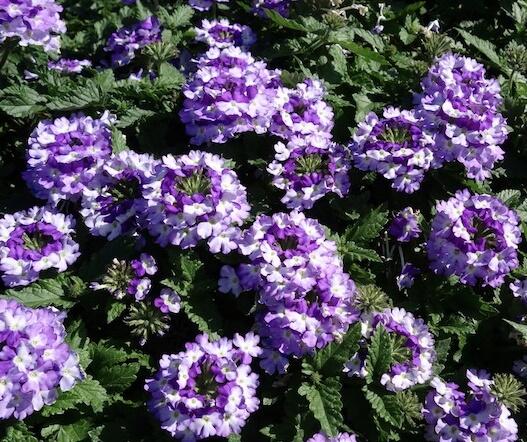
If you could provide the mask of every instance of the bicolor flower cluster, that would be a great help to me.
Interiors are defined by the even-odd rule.
[[[393,339],[393,344],[395,361],[391,366],[388,372],[382,375],[380,381],[389,391],[400,391],[410,388],[415,385],[426,383],[433,375],[432,369],[436,358],[436,353],[434,347],[434,339],[428,328],[422,319],[414,317],[412,313],[399,308],[387,309],[380,313],[368,314],[363,314],[362,323],[363,337],[362,348],[345,364],[344,371],[349,376],[365,377],[370,369],[367,365],[367,346],[373,334],[379,327],[383,327]]]
[[[287,17],[291,6],[292,0],[253,0],[253,11],[262,17],[266,17],[265,9],[267,9],[275,11],[283,17]]]
[[[273,177],[272,184],[286,193],[281,200],[288,208],[301,210],[312,208],[315,202],[327,194],[332,192],[341,197],[348,193],[350,184],[348,174],[350,163],[347,151],[341,146],[317,135],[305,137],[299,135],[294,137],[286,144],[279,142],[274,147],[276,152],[274,161],[266,168]]]
[[[111,140],[111,124],[115,119],[106,111],[101,117],[97,119],[78,113],[67,118],[63,117],[52,120],[41,121],[31,134],[28,142],[29,146],[27,157],[28,168],[23,174],[24,178],[32,191],[37,197],[56,203],[62,199],[77,200],[85,188],[93,179],[99,167],[110,157],[112,149]]]
[[[408,242],[419,237],[422,231],[419,225],[419,213],[415,211],[412,207],[407,207],[397,213],[388,228],[388,233],[399,242]]]
[[[0,419],[7,419],[11,417],[21,420],[44,407],[55,402],[60,391],[69,391],[84,375],[79,365],[78,357],[65,342],[65,331],[63,323],[66,315],[52,308],[33,309],[25,307],[13,300],[0,299]]]
[[[245,189],[241,184],[235,172],[227,166],[224,159],[216,155],[199,151],[192,151],[187,155],[176,157],[169,155],[163,157],[163,163],[157,168],[155,181],[146,186],[145,195],[148,205],[148,224],[149,232],[161,246],[177,245],[185,249],[194,247],[202,240],[206,240],[212,253],[228,253],[237,247],[237,239],[240,235],[239,227],[248,218],[250,210]]]
[[[492,390],[493,382],[486,371],[467,370],[469,393],[465,394],[456,383],[444,383],[440,378],[434,378],[431,383],[432,389],[428,394],[422,412],[427,424],[426,440],[439,442],[443,441],[460,442],[468,441],[509,442],[518,440],[518,427],[507,408],[499,402]]]
[[[434,158],[433,150],[434,146],[433,136],[424,129],[422,118],[415,111],[405,110],[391,107],[385,109],[381,119],[373,112],[368,114],[363,122],[359,124],[349,147],[352,153],[355,167],[364,171],[376,171],[387,179],[392,181],[392,187],[398,191],[408,193],[412,193],[419,189],[427,170],[432,167]]]
[[[95,290],[106,290],[112,294],[116,299],[122,299],[131,295],[137,301],[142,301],[147,296],[151,289],[152,282],[150,277],[156,274],[158,269],[155,259],[150,255],[142,252],[139,258],[129,261],[114,259],[107,272],[103,277],[101,282],[95,282],[91,284],[91,288]]]
[[[160,41],[161,37],[161,28],[159,20],[155,16],[151,16],[143,20],[138,22],[130,26],[122,28],[111,34],[104,49],[107,52],[111,54],[111,63],[113,67],[121,67],[130,63],[136,56],[137,51],[155,42]]]
[[[152,182],[155,176],[155,169],[158,162],[151,156],[147,154],[138,154],[130,150],[126,150],[114,155],[101,166],[93,180],[82,192],[82,206],[81,213],[87,226],[92,234],[98,236],[105,236],[108,240],[112,240],[119,236],[126,234],[132,234],[145,227],[147,208],[147,203],[143,196],[143,188]]]
[[[507,135],[506,121],[499,111],[502,101],[499,84],[496,79],[487,79],[484,67],[473,59],[455,54],[448,53],[437,59],[422,82],[422,93],[415,97],[418,109],[426,124],[435,133],[435,145],[434,149],[435,159],[438,163],[453,161],[457,161],[465,167],[468,177],[481,181],[490,177],[490,173],[496,162],[503,159],[504,150],[499,146],[505,142]]]
[[[81,60],[75,59],[61,58],[55,61],[48,61],[48,67],[49,69],[57,71],[61,73],[73,74],[77,74],[82,72],[86,67],[91,67],[92,63],[88,60],[85,59]]]
[[[220,49],[235,46],[245,50],[249,49],[256,41],[256,36],[249,26],[233,23],[232,25],[227,19],[213,20],[210,21],[205,19],[201,23],[201,27],[196,28],[196,40],[205,43],[210,47],[216,47]]]
[[[430,236],[427,242],[427,249],[431,268],[435,273],[447,276],[456,275],[462,284],[475,285],[479,281],[484,286],[499,287],[504,281],[504,277],[519,265],[518,256],[518,245],[521,241],[521,233],[518,216],[497,198],[489,195],[473,195],[467,190],[457,192],[455,196],[446,201],[441,201],[436,204],[437,214],[433,220]]]
[[[273,101],[280,82],[280,72],[276,70],[269,70],[264,62],[257,61],[247,52],[238,47],[231,46],[224,48],[212,47],[197,60],[197,70],[190,80],[183,88],[184,103],[179,115],[186,128],[191,143],[197,145],[208,142],[223,143],[241,133],[253,131],[259,133],[267,132],[274,110]]]
[[[258,375],[252,372],[250,365],[252,359],[260,354],[259,337],[249,332],[246,336],[235,335],[233,339],[222,338],[211,342],[206,334],[198,335],[195,342],[187,343],[184,351],[177,354],[163,355],[160,361],[160,368],[155,377],[146,381],[145,388],[151,396],[148,402],[149,409],[161,423],[161,427],[175,437],[189,442],[213,436],[227,437],[233,434],[239,434],[250,414],[257,410],[260,402],[255,393],[258,386]]]
[[[307,440],[306,442],[357,442],[357,438],[354,434],[344,433],[340,433],[336,436],[328,436],[324,433],[317,433]]]
[[[4,284],[9,287],[26,285],[38,279],[41,272],[54,268],[59,272],[65,271],[80,255],[78,244],[71,238],[74,232],[75,220],[71,215],[65,215],[46,208],[34,207],[28,210],[5,215],[0,220],[0,272]]]
[[[33,45],[42,46],[45,51],[50,52],[58,52],[60,48],[60,34],[66,33],[66,26],[60,15],[64,8],[53,0],[0,0],[0,43],[2,43],[7,39],[16,39],[18,44],[21,46]]]
[[[256,326],[263,339],[264,354],[260,365],[268,372],[285,372],[289,356],[300,357],[324,346],[346,332],[349,326],[357,317],[353,304],[355,284],[342,269],[342,263],[336,252],[336,244],[326,239],[324,229],[316,220],[307,218],[299,211],[290,214],[278,213],[271,216],[260,215],[250,228],[246,230],[239,244],[239,250],[249,258],[250,263],[241,265],[236,269],[226,266],[221,269],[220,291],[238,294],[246,290],[257,290],[260,295]]]
[[[204,12],[202,11],[207,11],[216,3],[227,3],[230,1],[228,0],[189,0],[189,5],[193,8],[199,11]]]

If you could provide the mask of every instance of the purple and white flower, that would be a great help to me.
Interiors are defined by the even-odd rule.
[[[115,119],[106,111],[98,120],[80,113],[74,114],[68,118],[63,117],[52,120],[41,121],[31,134],[28,143],[28,168],[23,174],[24,179],[34,194],[38,197],[56,203],[62,199],[78,200],[85,187],[89,184],[104,161],[110,157],[112,149],[111,138],[111,124]]]
[[[179,295],[173,290],[169,288],[162,288],[159,297],[155,298],[154,305],[162,312],[166,314],[169,313],[176,314],[180,311],[181,307],[181,299]]]
[[[462,284],[475,285],[479,280],[483,286],[498,287],[503,284],[505,276],[518,266],[518,244],[522,241],[518,215],[506,206],[498,199],[489,195],[473,195],[467,190],[457,192],[455,196],[446,201],[441,201],[436,204],[437,214],[433,220],[430,236],[427,242],[427,249],[431,268],[435,273],[447,276],[458,276]]]
[[[288,17],[292,0],[253,0],[253,11],[257,14],[262,17],[266,17],[265,9],[267,9],[275,11],[279,14],[284,17]]]
[[[163,162],[157,169],[156,179],[150,184],[145,186],[145,197],[148,203],[148,228],[150,233],[163,248],[170,244],[179,246],[184,249],[194,247],[202,240],[206,240],[211,253],[228,253],[237,248],[237,242],[241,232],[239,228],[248,217],[250,211],[245,188],[240,182],[235,172],[227,166],[224,159],[216,155],[199,151],[192,151],[188,154],[175,157],[168,155],[163,158]]]
[[[245,50],[249,49],[256,41],[256,36],[249,26],[233,23],[232,25],[227,19],[211,20],[211,21],[204,19],[201,23],[201,27],[196,28],[196,40],[205,43],[210,47],[216,47],[220,49],[226,48],[231,46],[235,46]]]
[[[411,263],[405,263],[402,269],[400,274],[396,278],[396,283],[399,290],[407,289],[412,287],[415,281],[415,278],[421,273],[420,269],[416,267]]]
[[[48,67],[49,69],[57,71],[61,73],[76,74],[81,73],[86,67],[90,67],[93,65],[90,61],[85,59],[81,60],[75,59],[61,58],[55,61],[48,61]]]
[[[513,294],[513,296],[518,298],[522,301],[527,304],[527,279],[522,279],[524,280],[516,280],[508,285]]]
[[[388,233],[399,242],[408,242],[419,237],[422,231],[419,225],[419,212],[414,210],[412,207],[406,207],[395,216],[388,228]]]
[[[38,279],[41,272],[53,268],[60,272],[64,271],[80,257],[79,246],[71,237],[74,232],[75,220],[71,215],[65,215],[44,207],[34,207],[28,210],[5,215],[0,220],[0,271],[4,284],[9,287],[26,285]]]
[[[54,404],[60,391],[69,391],[84,377],[77,354],[73,352],[65,341],[66,334],[63,322],[67,314],[52,308],[30,309],[13,300],[0,299],[0,419],[7,419],[11,417],[22,420],[36,411],[41,410],[44,406]]]
[[[357,442],[356,435],[347,433],[340,433],[335,436],[329,436],[324,433],[317,433],[307,440],[306,442]]]
[[[195,342],[187,343],[184,351],[177,354],[163,355],[160,361],[160,368],[155,377],[146,381],[145,388],[151,396],[147,404],[149,409],[161,423],[161,427],[174,437],[190,442],[214,436],[225,437],[240,433],[251,413],[257,410],[260,402],[256,395],[256,390],[259,384],[258,375],[252,372],[250,365],[252,359],[260,354],[259,337],[249,332],[246,336],[235,335],[233,340],[224,338],[211,342],[206,334],[198,335]]]
[[[402,110],[391,107],[385,109],[381,119],[373,112],[368,114],[363,122],[359,124],[349,147],[353,155],[354,163],[357,168],[364,171],[374,171],[379,173],[387,179],[392,181],[392,187],[400,192],[412,193],[419,189],[426,172],[433,166],[433,159],[434,137],[424,129],[422,119],[414,111]]]
[[[230,1],[228,0],[188,0],[189,6],[199,11],[204,12],[202,11],[207,11],[211,8],[214,3],[227,3]]]

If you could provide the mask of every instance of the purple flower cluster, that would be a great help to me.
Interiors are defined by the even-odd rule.
[[[145,187],[145,194],[148,204],[148,226],[150,233],[162,247],[171,244],[180,246],[185,249],[196,246],[200,240],[207,240],[211,253],[228,253],[237,248],[237,240],[241,233],[239,227],[248,218],[250,209],[247,200],[246,189],[241,184],[235,172],[227,166],[224,159],[216,155],[199,151],[192,151],[188,154],[175,157],[168,155],[163,158],[163,163],[158,167],[155,181]]]
[[[68,118],[63,117],[52,120],[41,121],[31,134],[28,143],[28,168],[23,174],[25,180],[30,188],[37,197],[56,203],[61,199],[78,199],[87,184],[89,184],[104,161],[110,157],[112,149],[111,142],[111,124],[114,118],[106,111],[98,120],[81,114],[74,114]]]
[[[201,27],[195,29],[196,33],[196,40],[205,43],[210,47],[216,47],[220,49],[233,46],[246,50],[256,42],[256,36],[249,26],[233,23],[231,25],[227,19],[213,20],[206,20],[202,20]]]
[[[397,214],[392,221],[388,229],[388,233],[398,241],[401,242],[408,242],[419,237],[422,232],[419,223],[419,213],[415,211],[412,207],[406,207]]]
[[[60,48],[60,38],[59,34],[66,32],[66,27],[64,22],[60,17],[63,8],[53,0],[0,0],[0,44],[7,39],[17,39],[19,45],[23,46],[34,45],[42,46],[45,51],[50,52],[57,52]]]
[[[273,175],[273,185],[278,188],[284,190],[285,194],[281,200],[289,209],[310,209],[316,201],[328,193],[332,192],[342,197],[348,192],[350,184],[348,174],[350,164],[347,152],[342,146],[328,141],[326,138],[315,135],[306,137],[299,135],[291,138],[287,145],[279,141],[275,146],[275,159],[267,168],[268,172]]]
[[[78,357],[65,342],[65,332],[63,321],[66,315],[52,308],[34,309],[28,308],[12,300],[0,299],[0,419],[7,419],[11,417],[21,420],[55,401],[60,391],[67,391],[73,388],[76,383],[84,377]]]
[[[520,298],[523,302],[527,304],[527,279],[522,279],[524,280],[515,280],[514,282],[510,283],[509,287],[512,292],[514,297]]]
[[[437,214],[433,220],[430,236],[427,242],[427,249],[431,268],[435,273],[450,276],[458,276],[462,284],[474,285],[479,281],[485,286],[497,287],[503,284],[505,276],[519,265],[517,253],[518,245],[521,241],[521,235],[518,216],[498,199],[489,195],[471,195],[467,189],[456,193],[454,197],[437,203]]]
[[[115,67],[120,67],[129,64],[136,56],[136,52],[146,46],[155,42],[160,41],[161,37],[161,28],[158,18],[151,16],[143,20],[138,22],[128,27],[122,28],[111,34],[104,49],[111,54],[111,64]]]
[[[265,63],[255,60],[250,54],[235,46],[222,48],[212,47],[197,60],[197,71],[183,88],[184,101],[180,116],[192,143],[198,145],[206,142],[223,143],[241,133],[251,131],[262,133],[268,129],[274,110],[273,101],[280,82],[280,71],[268,70]]]
[[[81,73],[85,67],[91,67],[92,63],[90,61],[85,59],[81,60],[75,59],[62,58],[55,61],[48,61],[48,67],[49,69],[57,71],[61,73]]]
[[[434,339],[428,328],[422,319],[416,318],[411,313],[399,308],[387,309],[380,313],[368,314],[363,314],[362,325],[364,344],[367,343],[376,329],[382,326],[394,339],[394,354],[405,356],[404,360],[397,361],[390,367],[389,371],[381,376],[381,383],[390,391],[401,391],[409,388],[417,384],[425,384],[433,375],[432,368],[437,356],[434,347]],[[367,346],[357,352],[345,365],[344,370],[350,376],[365,377],[369,369],[367,365]]]
[[[356,435],[352,434],[344,433],[340,433],[336,436],[328,436],[324,433],[317,433],[307,440],[306,442],[357,442]]]
[[[179,295],[173,290],[168,288],[162,288],[159,297],[155,298],[154,304],[161,312],[166,314],[171,313],[175,314],[179,312],[181,308],[181,299]]]
[[[255,393],[258,386],[258,375],[252,372],[250,365],[252,359],[260,354],[259,337],[249,332],[245,337],[236,334],[233,340],[224,338],[211,342],[206,334],[197,336],[195,342],[185,344],[185,350],[177,354],[163,355],[160,361],[160,369],[154,378],[146,381],[145,388],[151,395],[148,405],[149,409],[161,423],[161,427],[177,438],[190,442],[213,436],[227,437],[232,434],[239,434],[250,414],[257,410],[260,402]]]
[[[317,135],[331,140],[331,131],[334,125],[333,118],[334,114],[331,108],[323,99],[325,92],[324,88],[319,80],[308,79],[303,82],[298,84],[295,89],[283,87],[278,88],[274,101],[275,111],[272,117],[269,131],[274,134],[290,141],[293,136],[304,137],[311,135]]]
[[[189,5],[193,8],[199,11],[207,11],[211,8],[214,3],[227,3],[230,1],[228,0],[189,0]]]
[[[144,299],[151,289],[152,282],[150,276],[156,274],[158,269],[155,259],[150,254],[142,253],[138,259],[131,260],[130,262],[114,259],[107,272],[100,282],[95,282],[91,284],[91,288],[95,290],[107,290],[117,299],[122,299],[128,296],[133,296],[136,301],[140,301]]]
[[[284,17],[288,17],[292,0],[253,0],[253,11],[262,17],[266,17],[265,9],[267,9],[275,11]]]
[[[151,183],[155,175],[155,167],[159,163],[148,154],[138,154],[130,150],[126,150],[114,155],[101,166],[94,179],[82,192],[82,206],[81,213],[87,226],[93,235],[104,236],[111,240],[121,235],[134,233],[139,229],[146,226],[147,203],[142,194],[144,186]]]
[[[468,386],[470,390],[468,395],[461,391],[459,386],[454,383],[446,383],[435,377],[430,384],[434,388],[428,394],[422,412],[427,424],[426,440],[440,442],[444,441],[457,442],[473,441],[504,442],[518,440],[518,428],[508,409],[498,401],[492,390],[493,382],[487,372],[483,371],[467,370]]]
[[[473,59],[455,54],[448,53],[437,59],[422,82],[422,93],[415,97],[421,115],[425,118],[427,126],[435,133],[435,145],[434,152],[436,161],[440,163],[457,160],[465,167],[468,177],[481,181],[489,177],[495,162],[503,159],[503,151],[500,146],[506,140],[507,134],[506,122],[499,111],[502,101],[499,84],[496,79],[487,79],[484,67]]]
[[[5,215],[0,220],[0,271],[4,284],[9,287],[26,285],[38,279],[40,272],[53,268],[60,272],[65,271],[80,255],[78,244],[70,237],[74,232],[75,221],[72,216],[59,213],[46,208],[34,207],[28,210]]]
[[[411,193],[418,190],[424,178],[425,172],[432,167],[434,158],[434,137],[424,129],[422,119],[414,111],[402,110],[390,107],[384,110],[382,119],[374,113],[369,113],[363,122],[359,124],[357,130],[349,147],[353,155],[355,165],[358,169],[366,171],[376,171],[392,182],[392,187],[400,192]]]

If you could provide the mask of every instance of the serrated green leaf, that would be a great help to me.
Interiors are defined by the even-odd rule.
[[[286,18],[279,14],[277,11],[269,9],[265,9],[265,13],[270,20],[274,23],[281,27],[289,29],[301,31],[305,32],[309,32],[309,29],[299,22],[291,19]]]
[[[378,326],[373,333],[370,342],[368,349],[368,354],[366,360],[366,367],[367,371],[366,380],[368,384],[380,380],[382,374],[386,372],[392,362],[392,355],[393,349],[389,334],[383,326]]]
[[[45,437],[53,437],[53,440],[57,442],[79,442],[87,440],[90,431],[92,427],[92,425],[88,419],[81,419],[73,423],[62,425],[55,424],[42,428],[41,435]]]
[[[106,389],[112,392],[122,392],[128,388],[137,378],[137,374],[140,368],[140,363],[127,363],[129,364],[117,365],[110,367],[103,367],[97,371],[97,378]]]
[[[124,134],[118,129],[116,127],[112,127],[112,153],[117,154],[128,149],[126,138]]]
[[[51,99],[47,106],[49,110],[60,111],[71,111],[78,110],[97,105],[102,101],[102,95],[99,86],[93,81],[87,81],[85,85],[75,89],[66,94],[61,94],[60,97],[55,97]]]
[[[106,307],[106,320],[108,324],[112,322],[120,316],[122,315],[122,314],[126,309],[126,304],[120,301],[115,300],[111,300]]]
[[[132,107],[127,109],[123,114],[119,116],[118,120],[115,124],[115,126],[121,128],[125,128],[142,121],[142,120],[155,115],[155,112],[150,110],[142,109],[136,107]]]
[[[354,225],[346,229],[344,236],[346,240],[360,244],[379,237],[381,232],[388,220],[388,211],[384,210],[381,205],[360,218]]]
[[[4,89],[2,92],[2,97],[0,100],[0,109],[12,117],[19,118],[28,117],[44,110],[46,108],[41,104],[46,101],[45,97],[41,94],[29,87],[24,85],[16,85]]]
[[[347,62],[346,57],[341,46],[339,45],[332,45],[329,49],[329,53],[332,57],[333,61],[332,65],[334,70],[340,75],[342,81],[347,81],[349,78]]]
[[[353,242],[346,242],[342,244],[339,240],[339,252],[343,258],[351,261],[355,261],[359,262],[361,261],[382,262],[381,258],[375,250],[370,249],[359,246]]]
[[[464,39],[466,43],[474,47],[487,57],[487,59],[491,62],[498,68],[506,72],[509,70],[505,68],[506,64],[502,62],[502,61],[496,50],[495,46],[490,42],[475,36],[464,30],[457,27],[456,29]]]
[[[389,63],[384,56],[368,48],[362,46],[352,41],[334,40],[331,43],[338,44],[344,48],[358,56],[365,58],[366,60],[373,61],[382,65]]]
[[[7,428],[5,436],[2,438],[2,442],[38,442],[38,439],[34,435],[27,427],[23,422],[19,422]]]
[[[514,208],[519,205],[521,198],[521,191],[514,189],[507,189],[497,193],[496,196],[498,198],[506,205],[511,208]]]
[[[59,279],[45,279],[43,280],[37,281],[19,290],[11,289],[5,291],[0,297],[6,299],[14,299],[20,302],[26,306],[32,308],[48,306],[55,306],[65,308],[70,307],[76,303],[65,293],[64,288]]]
[[[372,391],[365,386],[363,389],[366,398],[372,407],[377,416],[395,427],[400,427],[403,421],[403,417],[399,406],[394,395],[386,394],[381,395]]]
[[[361,336],[361,328],[360,324],[356,324],[350,328],[341,341],[331,343],[323,349],[317,352],[313,359],[313,365],[316,370],[327,375],[336,375],[342,372],[342,369],[345,363],[351,358],[358,348],[358,342]]]
[[[505,319],[503,320],[510,325],[518,332],[523,336],[523,339],[527,340],[527,325],[515,322]]]

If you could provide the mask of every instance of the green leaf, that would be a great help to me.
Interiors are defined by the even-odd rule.
[[[351,358],[358,348],[358,342],[361,336],[361,328],[360,324],[356,324],[350,328],[341,341],[331,343],[323,349],[317,352],[313,359],[313,367],[318,371],[328,375],[335,375],[340,374],[345,363]]]
[[[128,149],[126,138],[124,134],[118,129],[116,127],[112,127],[112,153],[117,154]]]
[[[487,57],[487,59],[491,62],[498,68],[499,68],[505,72],[509,71],[505,67],[505,66],[497,52],[495,46],[491,42],[487,41],[475,36],[460,28],[456,28],[456,29],[464,39],[466,43],[474,47]]]
[[[329,48],[329,52],[333,59],[332,65],[334,69],[340,76],[342,81],[346,81],[349,80],[348,68],[347,63],[346,57],[340,45],[333,45]]]
[[[6,433],[1,442],[38,442],[38,440],[22,421],[15,424],[7,428]]]
[[[393,349],[389,334],[383,326],[379,326],[375,330],[372,335],[370,344],[368,348],[368,355],[366,359],[366,370],[367,368],[366,382],[369,384],[380,379],[383,373],[387,371],[392,361],[392,355]]]
[[[120,316],[126,309],[126,304],[125,304],[121,301],[115,300],[111,300],[107,305],[105,311],[106,309],[106,319],[108,324],[112,322]]]
[[[12,117],[19,118],[28,117],[44,110],[44,106],[40,104],[46,101],[45,97],[41,94],[29,87],[24,85],[15,85],[4,89],[2,92],[2,97],[0,101],[0,109]]]
[[[371,405],[376,415],[393,426],[398,427],[402,426],[403,418],[399,404],[398,404],[395,396],[390,394],[379,394],[372,391],[365,386],[363,389],[366,398]]]
[[[298,391],[300,395],[306,397],[310,410],[315,418],[319,421],[321,428],[328,436],[336,436],[341,425],[343,425],[341,392],[340,391],[342,386],[338,377],[331,377],[325,379],[319,383],[313,384],[303,383]]]
[[[363,216],[352,226],[346,229],[344,236],[345,236],[346,241],[352,241],[360,244],[379,237],[381,232],[388,220],[388,211],[382,209],[381,205]]]
[[[125,112],[120,116],[114,126],[121,128],[125,128],[138,123],[147,118],[155,115],[155,112],[150,110],[142,109],[135,107],[130,107],[132,108],[127,108]]]
[[[275,10],[265,9],[265,13],[270,20],[274,23],[281,27],[289,29],[307,32],[311,31],[307,27],[300,23],[294,20],[286,18],[281,15]]]
[[[99,381],[87,376],[84,380],[76,384],[72,390],[60,393],[55,403],[42,409],[42,416],[49,416],[61,414],[68,410],[76,408],[81,404],[87,405],[92,408],[94,412],[98,412],[103,411],[104,403],[108,401],[107,393],[105,388],[103,388]]]
[[[375,250],[370,249],[362,247],[357,245],[353,242],[347,242],[339,241],[339,252],[346,260],[346,258],[352,261],[363,261],[382,262],[381,258]]]
[[[518,332],[522,335],[523,339],[527,340],[527,325],[522,324],[518,323],[505,319],[503,320],[510,325]]]
[[[47,105],[48,109],[56,111],[72,111],[86,108],[91,106],[95,106],[101,103],[103,96],[99,87],[95,81],[89,79],[86,84],[73,90],[66,94],[60,94],[60,97],[53,98]]]
[[[81,419],[73,423],[64,425],[54,424],[43,428],[40,434],[44,437],[48,437],[53,436],[53,440],[57,442],[79,442],[87,440],[89,433],[93,425],[86,419]]]
[[[364,58],[367,60],[376,62],[382,65],[388,64],[388,61],[380,54],[372,50],[362,46],[352,41],[334,40],[331,43],[338,44],[356,55]]]
[[[509,207],[514,208],[520,204],[521,200],[521,191],[514,189],[507,189],[496,193],[496,197],[500,199],[503,203]]]
[[[57,307],[68,308],[75,304],[74,300],[69,299],[67,294],[65,293],[64,288],[59,279],[46,279],[37,281],[19,290],[10,289],[5,291],[0,297],[6,299],[14,299],[20,302],[26,306],[32,308],[48,306],[52,305]]]
[[[129,364],[117,365],[110,367],[102,367],[97,373],[97,378],[106,389],[113,392],[122,392],[128,388],[137,378],[137,374],[140,368],[140,363],[130,363]]]

